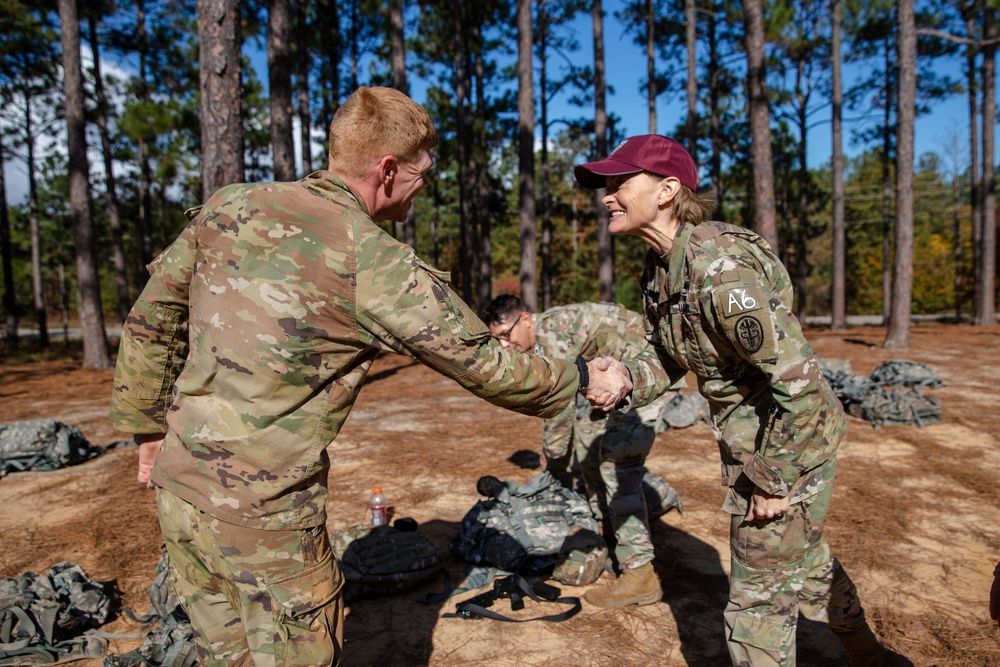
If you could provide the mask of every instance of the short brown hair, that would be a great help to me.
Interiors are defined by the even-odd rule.
[[[364,177],[375,163],[386,155],[392,155],[401,163],[410,163],[416,160],[422,151],[432,149],[438,142],[436,131],[426,110],[402,92],[386,87],[360,87],[339,107],[330,125],[329,138],[329,169],[358,178]]]

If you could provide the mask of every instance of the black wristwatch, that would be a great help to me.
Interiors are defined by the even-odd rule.
[[[590,382],[589,371],[587,363],[582,356],[578,356],[575,361],[579,374],[579,392],[584,392],[589,385]]]

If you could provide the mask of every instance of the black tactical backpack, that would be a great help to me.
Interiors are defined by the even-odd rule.
[[[437,575],[443,569],[443,558],[431,541],[415,529],[402,530],[390,525],[373,526],[359,525],[331,535],[331,545],[345,579],[344,599],[348,601],[363,597],[375,597],[403,592],[412,588]]]

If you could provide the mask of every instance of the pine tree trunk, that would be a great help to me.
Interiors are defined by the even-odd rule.
[[[715,220],[722,220],[722,202],[725,192],[721,166],[724,141],[722,135],[720,113],[720,98],[722,97],[718,48],[717,28],[718,22],[714,11],[708,16],[707,35],[709,50],[707,62],[709,89],[709,130],[711,146],[710,165],[710,175],[715,203],[715,208],[712,214]]]
[[[979,130],[980,112],[978,98],[978,70],[976,64],[978,48],[975,44],[968,44],[966,50],[966,68],[969,110],[970,176],[971,232],[973,267],[973,302],[972,309],[974,321],[978,299],[976,295],[979,269],[981,262],[980,250],[982,237],[983,221],[982,215],[981,170],[979,155]],[[966,16],[967,37],[975,40],[976,32],[975,12],[969,5]]]
[[[695,8],[695,0],[685,0],[685,38],[687,58],[687,113],[686,126],[687,148],[689,153],[697,165],[698,162],[697,137],[699,119],[697,109],[698,88],[697,73],[697,22]]]
[[[390,16],[391,59],[393,81],[393,87],[401,92],[408,93],[408,87],[405,52],[404,11],[403,0],[390,0],[389,6]],[[417,244],[415,208],[411,208],[403,225],[402,238],[404,242],[415,249]]]
[[[326,24],[330,26],[322,41],[327,48],[326,55],[327,60],[323,84],[325,98],[322,122],[324,131],[328,131],[334,114],[339,106],[341,80],[339,66],[343,56],[341,34],[339,29],[340,23],[339,0],[328,0],[324,4],[324,17]],[[329,87],[324,87],[329,81]]]
[[[552,281],[553,265],[551,257],[553,226],[550,213],[550,188],[551,168],[549,163],[548,142],[548,88],[547,73],[548,20],[545,7],[545,0],[540,0],[540,15],[546,15],[539,23],[538,48],[538,58],[540,66],[540,91],[539,98],[541,131],[540,182],[539,202],[542,227],[540,248],[541,270],[541,311],[548,310],[552,305]]]
[[[454,87],[456,111],[456,147],[458,170],[460,229],[459,269],[461,274],[461,291],[463,299],[467,302],[471,302],[473,297],[471,272],[473,247],[468,182],[469,176],[467,160],[470,149],[469,129],[466,119],[468,80],[466,69],[466,52],[464,40],[465,23],[462,14],[462,2],[458,0],[451,0],[453,26],[456,44],[453,56],[454,74]]]
[[[800,139],[798,147],[798,169],[797,177],[799,182],[797,207],[796,254],[795,270],[796,280],[795,294],[796,300],[796,314],[799,320],[804,322],[808,311],[808,295],[807,282],[810,269],[808,254],[809,210],[809,191],[810,177],[807,161],[808,121],[807,117],[809,101],[802,84],[803,72],[803,64],[800,59],[797,64],[795,92],[797,112],[797,120]]]
[[[654,135],[657,131],[656,99],[658,91],[656,78],[655,25],[655,9],[653,0],[646,0],[645,5],[646,39],[647,83],[648,132]]]
[[[291,52],[290,44],[291,28],[289,0],[269,0],[268,9],[267,44],[269,91],[270,127],[272,155],[272,166],[275,181],[292,181],[296,178],[292,121]]]
[[[15,352],[19,350],[18,319],[17,304],[13,268],[13,255],[4,171],[5,159],[2,143],[0,143],[0,259],[2,259],[2,272],[4,284],[3,301],[6,318],[6,327],[5,336],[8,346],[8,351]]]
[[[240,11],[240,0],[197,0],[199,35],[199,59],[203,200],[208,200],[221,186],[244,181],[242,110]]]
[[[995,168],[993,159],[996,115],[995,87],[995,57],[996,47],[993,41],[997,34],[997,11],[988,6],[984,11],[984,42],[982,70],[983,89],[983,143],[982,212],[981,259],[976,278],[976,294],[979,298],[975,315],[975,323],[981,325],[996,324],[996,227]]]
[[[764,15],[761,0],[742,0],[744,15],[748,68],[749,112],[753,174],[754,229],[776,252],[780,251],[777,228],[769,106],[766,79]]]
[[[883,346],[888,349],[906,349],[910,347],[910,318],[912,303],[914,223],[914,134],[916,87],[916,30],[913,0],[899,0],[897,7],[899,32],[898,37],[898,53],[899,83],[897,121],[897,147],[896,174],[897,212],[894,275],[892,298],[892,315]]]
[[[122,225],[120,218],[113,165],[114,164],[106,112],[108,104],[104,90],[99,42],[97,36],[96,23],[92,17],[89,21],[89,38],[93,54],[93,70],[96,101],[95,119],[101,141],[106,183],[105,198],[108,212],[113,254],[113,263],[118,300],[117,311],[119,322],[124,323],[131,308],[131,299],[129,293]]]
[[[139,166],[138,219],[138,233],[140,244],[140,260],[143,267],[149,264],[153,258],[152,239],[151,180],[151,172],[146,137],[141,137],[137,142],[137,161]],[[145,26],[145,15],[144,0],[136,0],[139,46],[138,99],[143,102],[148,101],[148,92],[146,80],[146,59],[149,47]],[[143,279],[141,287],[146,283]]]
[[[80,322],[83,344],[83,364],[84,368],[107,369],[112,367],[106,340],[97,267],[93,250],[93,226],[89,208],[90,200],[89,174],[85,133],[85,102],[81,64],[78,10],[76,0],[58,0],[64,78],[65,114],[67,126],[67,147],[69,167],[69,194],[74,233]]]
[[[486,137],[482,135],[475,142],[474,163],[472,167],[476,174],[476,205],[478,237],[477,242],[478,254],[477,258],[479,270],[476,279],[477,308],[483,308],[492,300],[492,210],[490,202],[492,191],[490,183],[488,150]],[[476,94],[476,126],[482,133],[488,125],[489,108],[485,93],[487,81],[483,51],[482,23],[477,21],[473,30],[478,55],[475,60]]]
[[[534,142],[534,115],[532,8],[531,0],[517,0],[518,70],[518,154],[520,274],[521,300],[530,312],[536,312],[538,306],[537,283],[537,252],[536,248]]]
[[[408,94],[407,76],[405,58],[405,39],[403,10],[404,12],[403,0],[390,0],[389,7],[391,50],[391,63],[393,78],[393,88]]]
[[[309,84],[310,54],[312,42],[309,38],[309,27],[307,23],[305,8],[306,0],[295,0],[295,7],[296,43],[297,47],[296,58],[296,70],[297,112],[300,122],[299,128],[301,149],[300,154],[300,166],[302,178],[313,172],[311,150],[311,138],[312,120],[310,107]]]
[[[41,242],[39,204],[35,168],[35,142],[32,123],[32,105],[30,93],[25,88],[23,92],[25,105],[26,166],[29,190],[28,194],[29,222],[31,245],[32,288],[35,318],[39,333],[39,344],[42,349],[49,349],[50,342],[47,324],[47,311],[44,297],[41,261]]]
[[[833,211],[832,240],[831,329],[842,330],[846,328],[846,233],[845,228],[844,163],[842,128],[843,85],[841,67],[841,26],[843,7],[841,0],[831,0],[831,58],[832,80],[832,207]]]
[[[603,10],[601,0],[592,0],[592,11],[594,50],[595,144],[597,158],[602,159],[608,155],[608,126],[606,107],[606,89],[604,44],[603,31]],[[595,195],[598,255],[598,272],[599,294],[602,301],[611,302],[615,301],[614,270],[614,249],[612,237],[608,229],[609,219],[608,209],[600,202],[606,190],[600,188]]]

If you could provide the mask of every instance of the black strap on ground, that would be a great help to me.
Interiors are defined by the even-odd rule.
[[[574,616],[583,608],[579,597],[559,597],[559,589],[540,581],[530,582],[520,575],[515,574],[495,581],[493,590],[456,604],[456,613],[446,613],[441,617],[472,619],[488,618],[506,622],[546,621],[555,622],[566,620]],[[488,609],[497,598],[509,598],[511,602],[511,609],[517,611],[524,607],[523,596],[528,597],[538,603],[550,602],[571,607],[560,613],[523,619],[513,618]]]

